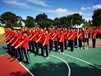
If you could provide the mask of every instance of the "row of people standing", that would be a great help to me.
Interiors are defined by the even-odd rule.
[[[49,53],[52,51],[59,52],[59,48],[61,50],[60,53],[61,54],[63,54],[65,50],[69,47],[72,52],[74,51],[74,46],[75,48],[78,44],[78,48],[81,49],[83,48],[82,43],[83,41],[84,43],[84,49],[87,49],[89,45],[89,38],[91,34],[92,36],[93,48],[95,48],[96,42],[96,35],[100,33],[99,32],[97,29],[88,29],[86,28],[80,29],[60,28],[26,28],[19,30],[14,30],[13,28],[13,30],[9,28],[7,28],[5,33],[2,35],[4,36],[7,43],[7,45],[9,49],[10,52],[14,55],[21,60],[25,59],[24,58],[24,54],[28,64],[29,62],[30,64],[30,58],[28,53],[28,49],[33,53],[36,55],[38,55],[40,50],[38,49],[41,49],[41,54],[39,54],[46,57],[44,58],[49,58]],[[52,47],[55,47],[55,50],[53,50],[54,48]]]

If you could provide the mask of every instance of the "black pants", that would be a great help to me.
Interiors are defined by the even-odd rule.
[[[89,45],[89,38],[85,39],[87,40],[87,44]]]
[[[68,40],[68,47],[70,47],[70,40]]]
[[[39,43],[34,42],[36,50],[37,55],[39,53],[38,44]]]
[[[46,57],[49,56],[49,45],[44,45],[44,46],[46,50]]]
[[[64,43],[62,42],[60,42],[60,46],[61,52],[64,52]]]
[[[55,52],[59,51],[58,50],[58,41],[54,41],[55,47]]]
[[[28,54],[28,50],[27,49],[22,47],[22,52],[23,52],[25,57],[27,61],[27,63],[30,63],[30,59]],[[24,57],[23,56],[23,58],[24,58]]]
[[[31,40],[29,43],[29,49],[32,53],[32,51],[33,47],[32,49],[33,45],[33,42]]]
[[[39,43],[41,50],[41,55],[44,56],[44,48],[42,44],[43,43]]]
[[[74,46],[77,46],[77,36],[74,40]]]
[[[19,55],[20,60],[23,60],[23,54],[20,46],[19,48],[18,46],[17,51],[17,58]]]
[[[79,39],[79,46],[81,49],[82,45],[82,41],[83,40]]]
[[[67,48],[67,40],[65,38],[64,43],[65,51]]]
[[[74,41],[72,40],[70,40],[70,51],[72,51],[73,53],[74,49]]]
[[[50,46],[50,50],[53,50],[53,40],[49,40]]]
[[[32,46],[32,53],[35,53],[35,43],[33,41]]]
[[[96,39],[92,39],[93,45],[92,45],[94,49],[96,46]]]

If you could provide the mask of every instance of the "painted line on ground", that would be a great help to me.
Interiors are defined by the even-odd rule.
[[[67,65],[68,69],[68,76],[72,75],[71,74],[71,70],[69,64],[63,59],[57,56],[51,55],[49,56],[51,56],[61,60],[62,61]]]
[[[33,76],[34,76],[23,64],[16,59],[15,59],[25,70],[26,68],[26,72],[27,71]],[[4,55],[0,55],[1,56],[10,55],[8,54],[2,54]]]
[[[25,69],[33,76],[34,76],[24,65],[20,62],[18,63]]]
[[[101,71],[101,67],[95,65],[89,62],[84,60],[71,55],[63,54],[64,55],[75,59],[85,63],[97,68],[98,69],[100,69]]]

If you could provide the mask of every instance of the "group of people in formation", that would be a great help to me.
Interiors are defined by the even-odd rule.
[[[19,29],[5,28],[5,32],[0,38],[5,37],[6,45],[7,43],[8,52],[19,60],[23,61],[25,57],[27,63],[29,64],[30,62],[30,58],[28,52],[29,51],[36,55],[40,55],[46,58],[47,59],[49,58],[49,54],[51,51],[58,52],[61,54],[64,54],[64,50],[65,52],[68,47],[70,51],[73,52],[75,47],[77,47],[79,49],[88,49],[89,43],[89,39],[91,36],[92,40],[92,47],[95,48],[96,46],[96,39],[98,37],[96,36],[101,37],[101,29],[97,28],[96,29],[94,28],[95,29],[81,28],[77,29],[73,28],[25,28]]]

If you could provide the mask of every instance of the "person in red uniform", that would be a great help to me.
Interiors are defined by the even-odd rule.
[[[82,43],[83,37],[83,33],[82,29],[79,29],[78,36],[79,45],[78,49],[82,49]]]
[[[74,40],[76,36],[76,34],[72,28],[70,34],[70,35],[68,39],[69,41],[70,39],[70,51],[73,52],[74,50]]]
[[[44,48],[43,44],[44,38],[44,30],[42,28],[38,36],[38,38],[36,42],[39,43],[41,50],[41,54],[39,55],[44,56]]]
[[[52,28],[49,28],[49,42],[50,46],[49,44],[50,48],[50,51],[54,50],[53,49],[53,42],[52,37],[54,32]]]
[[[60,54],[64,54],[64,36],[65,34],[62,30],[59,35],[59,42],[61,51]]]
[[[66,51],[67,48],[67,28],[65,28],[64,31],[64,45]]]
[[[46,31],[44,37],[43,46],[45,47],[46,51],[46,59],[50,58],[49,57],[49,36],[48,31]]]
[[[19,45],[22,40],[22,33],[20,29],[18,29],[17,32],[17,37],[12,45],[12,46],[16,46]],[[16,50],[16,55],[18,59],[22,61],[23,59],[23,55],[21,50],[21,46],[19,46]]]
[[[28,64],[30,63],[30,59],[28,53],[28,49],[29,47],[28,42],[29,44],[29,39],[27,35],[27,32],[26,31],[24,32],[23,33],[22,41],[20,42],[21,43],[16,46],[15,45],[15,49],[16,49],[21,46],[22,52],[24,52],[24,54]]]
[[[52,39],[54,40],[55,50],[55,52],[58,52],[58,36],[59,32],[56,28],[55,33]]]
[[[36,30],[36,28],[33,32],[33,36],[29,39],[33,41],[33,45],[32,50],[33,48],[33,53],[38,54],[39,53],[38,44],[36,41],[38,40],[39,30]],[[35,51],[35,49],[36,49],[36,50]]]
[[[92,39],[93,45],[92,45],[94,49],[96,46],[96,40],[97,32],[95,28],[92,33]]]
[[[67,31],[66,37],[68,42],[68,47],[70,47],[70,40],[68,40],[69,36],[70,36],[70,32],[71,32],[69,28]]]

